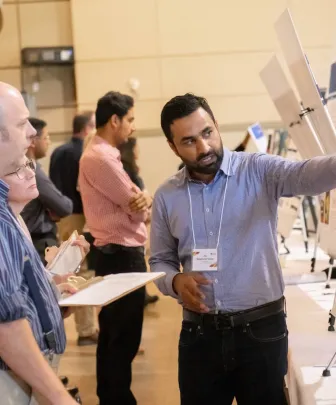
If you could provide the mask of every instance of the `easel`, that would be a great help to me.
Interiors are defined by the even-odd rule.
[[[335,292],[333,304],[333,306],[329,313],[329,319],[328,323],[329,323],[328,331],[334,332],[335,330],[335,326],[334,328],[336,316],[336,292]]]
[[[336,356],[336,352],[335,352],[328,365],[326,368],[326,369],[323,370],[322,375],[324,377],[330,377],[331,375],[330,368],[333,367],[333,364],[335,360]]]
[[[317,253],[317,249],[319,244],[320,232],[320,224],[318,221],[317,229],[315,237],[314,250],[313,256],[311,260],[311,272],[314,272],[315,270],[316,259]]]

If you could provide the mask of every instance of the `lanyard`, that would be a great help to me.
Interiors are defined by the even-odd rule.
[[[222,221],[223,219],[223,215],[226,197],[228,183],[231,170],[231,159],[232,155],[230,156],[228,174],[227,179],[224,190],[223,201],[222,205],[220,221],[219,225],[218,236],[217,242],[216,249],[218,249],[220,238]],[[192,202],[189,184],[189,181],[187,184],[189,200],[192,231],[193,237],[194,249],[196,249],[196,241],[194,227],[193,215]]]

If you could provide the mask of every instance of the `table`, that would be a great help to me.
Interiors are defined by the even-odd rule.
[[[288,370],[287,381],[291,405],[336,405],[336,368],[331,368],[331,377],[322,377],[322,372],[331,359],[336,349],[336,332],[328,332],[329,311],[332,306],[335,289],[335,283],[329,291],[325,289],[325,283],[316,283],[287,287],[285,292],[288,318],[289,342]]]

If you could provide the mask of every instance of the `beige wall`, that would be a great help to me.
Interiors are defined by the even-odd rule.
[[[94,107],[98,97],[110,89],[130,92],[128,80],[136,77],[140,82],[139,92],[136,96],[136,121],[140,136],[141,162],[142,171],[149,188],[153,189],[176,168],[176,162],[159,131],[157,137],[146,137],[146,133],[159,127],[159,117],[162,106],[172,96],[189,91],[195,92],[207,97],[221,126],[229,132],[223,135],[229,148],[238,143],[243,136],[246,125],[257,120],[263,123],[278,121],[279,118],[259,77],[259,73],[274,52],[280,51],[273,25],[277,18],[286,7],[290,8],[307,54],[320,86],[327,86],[334,34],[334,23],[333,18],[336,14],[336,0],[330,0],[208,0],[125,0],[117,2],[109,0],[71,0],[74,45],[76,50],[76,73],[78,102],[81,108]]]
[[[332,0],[237,0],[233,1],[225,0],[145,0],[125,0],[118,2],[107,0],[71,0],[74,42],[76,50],[77,95],[79,105],[92,106],[103,93],[111,88],[130,93],[128,82],[131,77],[139,79],[141,84],[137,98],[137,124],[139,129],[159,128],[159,111],[165,101],[176,94],[192,91],[206,96],[212,104],[221,125],[244,124],[257,120],[265,122],[278,120],[278,116],[259,77],[259,72],[279,46],[272,24],[286,7],[290,7],[304,46],[319,83],[326,86],[328,79],[332,44],[334,33],[332,16],[336,13],[336,2]]]
[[[140,82],[139,91],[134,95],[136,99],[136,117],[141,153],[140,164],[145,182],[151,191],[175,170],[178,161],[168,147],[159,129],[159,117],[162,106],[171,96],[188,91],[196,92],[207,97],[223,130],[223,139],[228,147],[234,147],[244,135],[246,125],[257,120],[263,123],[272,123],[279,118],[259,78],[259,71],[274,52],[280,51],[273,27],[274,21],[286,7],[290,7],[302,41],[317,79],[321,86],[327,86],[334,33],[333,18],[336,14],[336,2],[332,0],[211,0],[127,0],[120,1],[102,0],[5,0],[3,8],[4,26],[0,36],[0,79],[21,88],[20,61],[20,48],[31,46],[74,45],[76,60],[76,85],[78,109],[94,108],[98,97],[110,89],[130,92],[129,78],[137,78]],[[44,82],[36,98],[44,106],[38,114],[49,122],[52,133],[61,135],[70,131],[72,117],[76,109],[71,91],[71,77],[66,73],[56,73],[49,69],[41,69],[38,78]]]
[[[3,20],[3,28],[0,34],[0,80],[11,84],[22,90],[20,62],[20,53],[22,48],[33,47],[72,45],[72,33],[70,4],[68,0],[5,0],[2,8]],[[43,119],[47,119],[50,129],[53,134],[65,133],[70,131],[72,117],[75,111],[75,94],[71,97],[68,90],[74,87],[73,77],[69,77],[69,71],[64,71],[53,68],[34,68],[25,71],[24,77],[27,91],[31,90],[32,81],[40,81],[40,90],[35,94],[39,106],[38,115]]]

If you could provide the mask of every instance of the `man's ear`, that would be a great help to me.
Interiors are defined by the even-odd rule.
[[[113,115],[112,115],[110,119],[110,123],[113,128],[117,128],[119,126],[120,122],[120,118],[115,114]]]
[[[38,140],[34,137],[32,140],[30,145],[29,148],[35,149],[36,147],[36,140]]]

